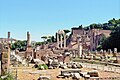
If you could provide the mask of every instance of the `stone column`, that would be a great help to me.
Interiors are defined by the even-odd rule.
[[[83,44],[79,43],[78,48],[78,53],[79,57],[82,57],[82,45]]]
[[[30,46],[30,34],[31,33],[27,32],[27,46]]]
[[[66,48],[66,34],[64,34],[64,48]]]
[[[10,45],[8,45],[8,65],[7,72],[9,70],[10,62]]]
[[[60,45],[62,49],[62,41],[63,43],[62,38],[62,34],[60,36],[61,40],[60,40],[61,42]]]
[[[59,34],[57,32],[57,46],[59,49]]]
[[[10,32],[8,32],[8,46],[7,44],[8,48],[8,64],[7,68],[8,66],[7,71],[9,70],[10,62],[10,48],[11,44],[9,43],[11,43],[10,38]]]
[[[8,32],[8,40],[10,37],[10,32]]]
[[[10,32],[8,32],[8,43],[10,43]]]

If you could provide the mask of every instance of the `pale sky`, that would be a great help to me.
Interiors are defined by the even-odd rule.
[[[55,32],[61,29],[69,29],[69,31],[72,27],[81,25],[85,26],[89,25],[93,23],[103,23],[113,18],[119,19],[120,17],[120,0],[0,0],[0,38],[3,37],[7,37],[7,32],[10,31],[11,33],[11,37],[17,39],[25,40],[27,31],[29,31],[31,35],[31,39],[35,41],[41,41],[40,37],[44,35],[55,35]]]

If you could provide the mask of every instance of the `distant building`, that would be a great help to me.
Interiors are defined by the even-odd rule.
[[[8,39],[9,38],[0,38],[0,43],[7,43],[7,42],[11,43],[15,43],[17,40],[12,38]]]
[[[16,42],[16,39],[10,38],[10,32],[8,32],[8,34],[7,38],[0,38],[0,43],[12,43]]]
[[[83,49],[87,49],[93,51],[97,49],[97,47],[100,43],[100,41],[104,35],[105,36],[108,37],[111,32],[111,30],[105,30],[95,29],[85,30],[80,28],[74,27],[76,28],[72,28],[71,36],[70,36],[69,40],[66,41],[69,41],[68,47],[75,48],[77,48],[76,44],[77,46],[79,41],[82,45],[83,47]]]

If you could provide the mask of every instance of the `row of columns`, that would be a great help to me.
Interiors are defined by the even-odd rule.
[[[57,47],[60,48],[64,48],[62,47],[66,48],[66,34],[62,33],[59,33],[58,31],[57,36]],[[64,45],[63,46],[63,44],[64,44]]]

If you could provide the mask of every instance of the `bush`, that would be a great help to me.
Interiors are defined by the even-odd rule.
[[[45,64],[41,64],[36,68],[44,70],[42,69],[48,69],[48,66]]]
[[[44,65],[44,68],[47,69],[48,69],[48,67],[45,63]]]
[[[9,74],[8,74],[7,78],[3,79],[4,80],[14,80],[13,76]]]
[[[0,77],[0,80],[14,80],[13,76],[9,73],[7,74],[8,76],[7,77],[3,79]]]

